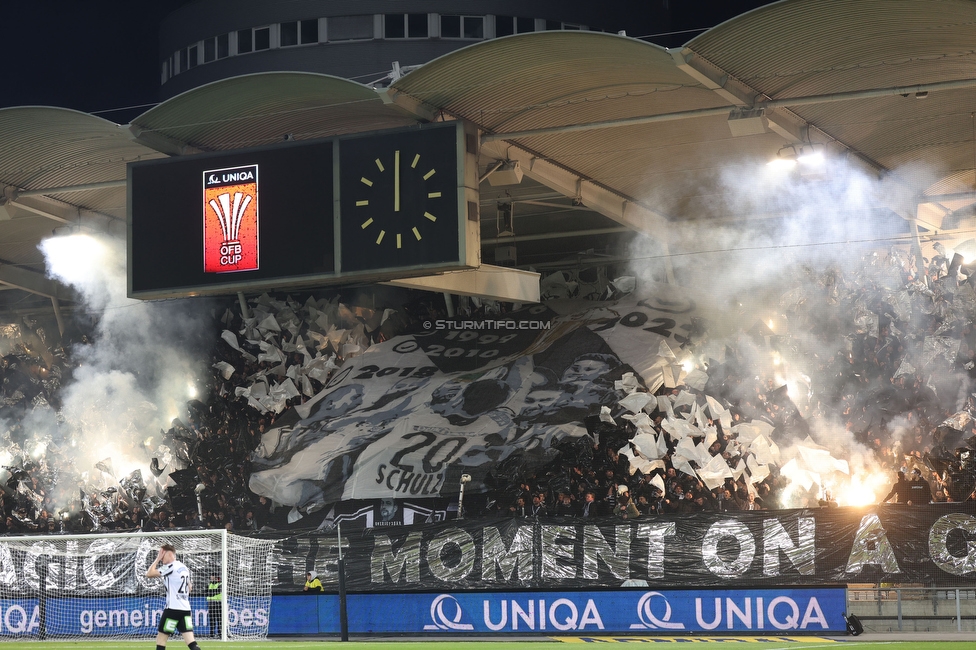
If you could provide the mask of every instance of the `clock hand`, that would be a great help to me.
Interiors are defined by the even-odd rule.
[[[394,187],[395,191],[394,204],[394,212],[400,212],[400,150],[395,150],[394,171]]]

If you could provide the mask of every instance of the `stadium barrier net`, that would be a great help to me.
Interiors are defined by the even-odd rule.
[[[195,637],[217,636],[223,640],[259,640],[267,638],[270,616],[274,542],[233,535],[224,530],[84,535],[49,535],[0,538],[0,640],[82,640],[87,639],[130,640],[154,638],[165,601],[162,579],[144,577],[162,544],[171,543],[177,550],[177,558],[189,567],[192,578],[191,601]],[[222,580],[221,600],[213,606],[207,600],[209,582],[218,576]]]

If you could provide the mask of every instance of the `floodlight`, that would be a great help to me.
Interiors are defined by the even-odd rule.
[[[779,150],[776,157],[767,163],[768,167],[779,170],[788,170],[794,168],[797,163],[797,152],[794,145],[786,145]]]
[[[492,172],[488,177],[489,184],[492,186],[503,186],[520,184],[523,177],[523,172],[518,161],[505,161]]]
[[[759,135],[766,132],[766,125],[764,115],[764,109],[744,109],[736,108],[731,111],[728,118],[728,124],[731,134],[735,137],[753,135]]]

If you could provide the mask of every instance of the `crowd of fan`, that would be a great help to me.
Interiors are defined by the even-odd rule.
[[[798,270],[779,307],[789,320],[789,332],[778,334],[760,324],[728,344],[723,361],[707,360],[708,382],[704,389],[660,388],[661,396],[691,389],[702,402],[706,394],[722,402],[735,422],[765,421],[779,440],[798,440],[810,434],[812,421],[831,421],[873,452],[879,468],[894,477],[895,470],[921,469],[931,485],[934,501],[971,499],[974,486],[970,452],[975,450],[971,383],[976,373],[976,294],[956,263],[941,255],[927,262],[898,250],[871,256],[863,269],[846,273]],[[262,297],[254,307],[275,303],[276,319],[268,321],[268,310],[245,318],[228,310],[216,329],[223,332],[212,350],[212,378],[204,400],[187,403],[186,418],[174,421],[152,459],[150,477],[137,472],[117,478],[106,465],[97,468],[115,484],[95,486],[88,472],[76,467],[70,451],[51,444],[36,458],[25,451],[8,467],[0,504],[0,534],[209,527],[245,532],[288,527],[287,511],[248,490],[249,456],[279,416],[317,394],[343,358],[402,331],[410,323],[443,316],[434,302],[421,302],[397,311],[348,310],[334,301],[293,302]],[[673,440],[661,467],[645,473],[634,469],[623,452],[637,433],[632,423],[593,415],[585,420],[591,436],[562,441],[549,465],[525,471],[514,455],[510,466],[499,466],[488,479],[489,493],[471,501],[484,516],[616,516],[630,518],[660,514],[779,508],[790,481],[773,464],[768,475],[754,482],[746,472],[709,489],[699,477],[679,470],[672,461]],[[2,359],[4,419],[14,423],[3,441],[7,450],[25,449],[30,436],[10,413],[45,403],[57,409],[61,375],[71,363],[59,347],[47,358],[24,349]],[[774,353],[797,364],[794,375],[804,378],[800,393],[792,399],[763,359]],[[742,456],[734,435],[716,419],[707,422],[719,431],[708,451],[735,468]],[[829,494],[813,490],[798,494],[792,491],[792,506],[836,506]],[[17,335],[44,339],[43,330],[28,322]],[[654,429],[661,434],[663,414],[655,414]],[[242,341],[227,332],[246,333]]]
[[[661,514],[682,514],[705,511],[754,510],[766,507],[776,508],[775,497],[785,480],[779,475],[769,477],[749,488],[744,479],[737,481],[729,479],[723,487],[709,490],[699,478],[676,470],[665,457],[667,468],[643,475],[639,470],[631,474],[628,460],[613,450],[612,445],[598,444],[589,449],[587,444],[566,444],[559,459],[549,469],[525,477],[515,490],[497,491],[490,494],[485,511],[487,515],[600,517],[613,515],[624,518]],[[611,433],[607,438],[618,443],[622,439]],[[651,481],[656,475],[662,480],[656,485]]]
[[[265,296],[256,299],[247,318],[229,308],[215,325],[215,340],[208,366],[212,369],[203,399],[186,402],[185,415],[174,420],[151,451],[149,476],[137,470],[124,476],[114,470],[110,457],[90,468],[79,467],[71,448],[48,441],[41,450],[24,424],[29,412],[40,407],[58,408],[62,375],[69,376],[72,363],[67,345],[43,356],[33,350],[46,350],[44,331],[31,321],[5,328],[4,336],[19,343],[17,350],[0,360],[0,419],[10,426],[0,437],[0,447],[8,459],[0,476],[0,534],[74,533],[103,531],[149,531],[180,528],[225,528],[241,534],[262,530],[288,527],[287,510],[248,490],[251,453],[278,417],[320,391],[343,354],[357,354],[368,345],[396,334],[410,319],[430,317],[432,306],[424,301],[411,304],[396,313],[378,313],[364,309],[348,309],[336,299],[317,301],[311,297],[302,305],[289,298],[278,300]],[[128,451],[133,458],[145,455],[145,449],[130,443]],[[293,315],[297,313],[318,315],[317,324]],[[88,345],[88,337],[82,334],[77,344]],[[287,382],[288,390],[277,390]]]
[[[871,452],[878,470],[894,481],[897,473],[918,470],[936,502],[973,500],[976,483],[976,468],[970,458],[976,451],[976,396],[970,394],[976,373],[976,292],[958,263],[941,254],[920,263],[917,256],[893,249],[888,255],[870,255],[864,267],[856,272],[797,270],[791,289],[783,295],[780,306],[790,322],[789,331],[778,335],[761,323],[727,348],[724,363],[708,360],[708,384],[695,394],[702,403],[706,394],[721,400],[731,412],[733,423],[761,420],[773,426],[777,441],[801,441],[811,433],[811,422],[830,422]],[[772,464],[769,475],[753,483],[746,472],[710,490],[699,477],[676,470],[672,462],[675,441],[670,440],[663,467],[644,474],[619,452],[636,435],[633,425],[608,425],[590,417],[591,440],[566,446],[552,464],[514,484],[500,485],[491,494],[484,510],[489,514],[579,516],[612,515],[629,518],[666,513],[836,506],[835,496],[824,490],[790,490],[790,481]],[[775,370],[759,360],[774,353],[778,359],[803,360],[800,388],[796,401],[773,380]],[[720,421],[708,420],[719,432],[708,454],[723,456],[731,469],[742,459],[734,432],[723,430]],[[654,432],[663,436],[660,413],[654,420]],[[687,386],[658,392],[675,395]]]
[[[118,477],[109,458],[91,468],[79,467],[71,448],[49,442],[39,454],[22,422],[13,419],[23,402],[36,406],[39,400],[55,403],[57,385],[51,393],[23,368],[38,367],[22,354],[5,358],[3,384],[6,421],[15,423],[5,434],[3,449],[9,454],[0,499],[0,532],[8,534],[34,534],[42,532],[88,532],[106,530],[122,531],[196,527],[226,528],[238,531],[255,530],[270,523],[271,504],[247,492],[248,456],[271,419],[230,394],[216,390],[206,405],[198,401],[188,402],[185,420],[174,420],[159,449],[167,456],[152,459],[151,475],[143,476],[140,470]],[[58,351],[62,370],[71,365],[62,352]],[[132,447],[132,457],[138,457],[146,452]],[[166,490],[167,476],[175,482]],[[33,392],[29,399],[18,396]]]

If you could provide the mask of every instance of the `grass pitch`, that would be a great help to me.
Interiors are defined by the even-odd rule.
[[[976,647],[976,640],[946,641],[909,641],[861,640],[850,637],[636,637],[621,637],[573,637],[549,638],[541,637],[537,640],[518,640],[466,641],[462,640],[434,641],[427,639],[406,639],[394,641],[366,641],[354,640],[344,643],[332,638],[310,641],[271,640],[258,642],[234,642],[224,643],[205,638],[199,640],[202,650],[210,650],[217,647],[235,650],[323,650],[323,644],[335,645],[336,650],[569,650],[573,647],[595,646],[608,648],[624,644],[684,645],[730,645],[739,650],[818,650],[839,646],[838,650],[967,650]],[[57,641],[53,642],[28,641],[0,644],[0,650],[5,647],[29,650],[154,650],[153,640],[117,642],[93,640],[82,642]],[[187,647],[181,642],[170,642],[167,650],[183,650]]]

